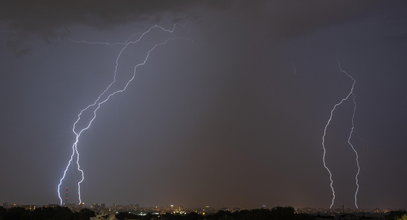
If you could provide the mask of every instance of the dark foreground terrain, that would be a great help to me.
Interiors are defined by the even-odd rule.
[[[221,220],[225,219],[230,220],[331,220],[360,220],[364,219],[379,220],[407,220],[407,212],[403,211],[391,212],[379,215],[372,215],[372,213],[354,213],[329,215],[327,214],[301,214],[295,213],[294,209],[290,207],[278,207],[271,209],[260,209],[236,211],[235,212],[221,211],[213,214],[201,215],[193,212],[183,215],[171,214],[155,215],[147,212],[144,216],[127,212],[121,212],[113,214],[100,215],[89,209],[83,209],[77,212],[75,212],[66,207],[61,207],[42,207],[31,210],[20,207],[7,208],[0,207],[0,220],[86,220],[90,219],[94,220],[98,219],[121,220],[133,219],[144,220]]]

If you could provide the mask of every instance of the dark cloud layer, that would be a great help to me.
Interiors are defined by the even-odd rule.
[[[190,18],[204,15],[206,10],[220,10],[233,16],[242,18],[241,23],[247,22],[253,25],[263,25],[267,29],[273,30],[273,35],[282,36],[293,36],[314,30],[318,28],[356,17],[361,17],[375,9],[383,7],[387,4],[394,4],[377,0],[363,0],[355,2],[351,0],[337,1],[314,0],[310,1],[293,0],[283,1],[266,1],[262,0],[248,1],[232,1],[228,0],[220,1],[210,0],[200,1],[178,0],[167,1],[157,0],[148,0],[138,1],[126,0],[114,2],[107,0],[91,0],[83,1],[79,0],[63,1],[41,0],[43,1],[17,0],[15,1],[3,1],[0,10],[0,21],[4,22],[8,29],[20,32],[47,35],[63,32],[72,25],[82,25],[94,27],[110,27],[116,24],[122,24],[128,22],[136,22],[147,18],[160,19],[163,14],[168,13],[172,15],[174,19]]]
[[[7,24],[10,29],[20,31],[35,33],[49,34],[72,25],[81,25],[99,27],[108,27],[117,24],[122,24],[130,21],[135,22],[141,19],[150,18],[159,18],[161,13],[171,13],[177,16],[185,16],[184,12],[188,9],[199,7],[223,8],[228,2],[205,0],[207,1],[197,1],[179,0],[167,1],[157,0],[139,1],[125,0],[121,1],[97,0],[89,0],[83,1],[79,0],[67,1],[59,1],[45,0],[39,1],[19,0],[17,1],[9,1],[3,2],[0,11],[0,19]]]
[[[355,2],[351,0],[335,1],[314,0],[310,1],[293,0],[283,1],[270,1],[262,0],[246,1],[240,0],[236,1],[226,0],[221,1],[211,0],[200,1],[178,0],[169,1],[155,0],[147,0],[137,1],[127,0],[116,2],[105,0],[86,0],[60,1],[44,0],[40,1],[19,0],[15,1],[4,1],[0,10],[0,21],[5,31],[10,31],[15,34],[8,40],[8,44],[17,56],[29,54],[30,50],[29,45],[24,45],[24,40],[31,36],[38,36],[47,41],[54,38],[68,36],[72,26],[81,26],[105,29],[120,25],[148,20],[158,23],[165,17],[165,21],[171,18],[172,22],[196,21],[212,12],[221,12],[237,19],[242,27],[246,25],[248,30],[264,29],[256,34],[265,34],[275,40],[294,37],[313,32],[321,28],[330,26],[370,14],[376,10],[395,4],[403,4],[398,1],[386,2],[378,0],[363,0]],[[222,19],[217,22],[222,25]]]

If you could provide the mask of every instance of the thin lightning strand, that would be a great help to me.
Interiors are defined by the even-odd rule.
[[[351,130],[349,134],[348,141],[349,146],[350,146],[355,154],[355,158],[357,167],[357,171],[355,175],[355,179],[356,189],[354,195],[354,203],[356,208],[359,209],[358,204],[358,199],[357,199],[359,188],[359,179],[358,179],[360,172],[361,168],[360,168],[358,151],[354,148],[354,146],[351,141],[355,125],[354,124],[354,119],[356,111],[357,106],[355,98],[357,97],[353,96],[353,103],[354,105],[352,119],[352,126]]]
[[[128,40],[124,44],[117,56],[115,62],[114,75],[113,79],[109,85],[102,91],[94,102],[83,109],[79,113],[76,120],[73,125],[72,130],[75,135],[75,140],[72,146],[72,152],[59,183],[57,188],[58,196],[61,205],[64,203],[61,197],[60,188],[73,159],[76,154],[76,161],[77,169],[81,174],[81,180],[77,183],[78,189],[78,194],[79,204],[82,204],[80,184],[84,181],[84,171],[80,167],[80,155],[78,149],[78,144],[81,134],[87,130],[95,119],[97,111],[98,111],[102,104],[106,103],[111,97],[126,90],[128,86],[133,80],[135,76],[138,67],[145,65],[152,51],[153,51],[158,47],[167,44],[171,40],[175,40],[172,38],[167,40],[163,42],[155,44],[151,49],[149,49],[145,58],[141,63],[135,65],[132,77],[130,78],[122,89],[110,93],[102,102],[101,99],[117,80],[117,73],[118,69],[119,61],[123,52],[127,49],[129,45],[135,44],[139,42],[149,33],[154,29],[159,29],[165,32],[172,33],[174,32],[176,25],[173,26],[172,29],[167,29],[162,27],[158,25],[153,25],[140,35],[138,39],[133,41]],[[78,131],[77,130],[77,124],[81,121],[81,117],[83,113],[92,107],[97,106],[92,112],[93,116],[86,126]],[[104,44],[107,45],[114,45],[109,43]],[[82,41],[83,44],[85,41]]]
[[[353,109],[351,121],[351,128],[349,133],[348,140],[347,139],[348,144],[351,148],[355,155],[355,159],[357,167],[357,171],[355,175],[355,181],[356,189],[354,195],[354,204],[357,209],[359,209],[358,204],[358,199],[357,199],[359,188],[359,180],[358,178],[360,173],[361,167],[360,169],[359,156],[358,152],[355,148],[351,141],[353,134],[355,126],[354,121],[355,116],[357,107],[356,98],[355,94],[352,94]],[[342,72],[343,72],[347,74],[347,72],[340,67]]]
[[[333,184],[334,182],[332,176],[333,176],[331,171],[326,164],[326,153],[325,138],[327,131],[329,125],[332,120],[335,111],[337,107],[339,107],[343,103],[349,99],[353,94],[354,89],[356,82],[356,81],[353,76],[352,76],[348,73],[342,69],[341,65],[338,61],[338,66],[341,72],[342,72],[348,77],[352,80],[352,84],[351,88],[346,96],[339,101],[339,102],[334,105],[330,112],[330,116],[326,124],[325,125],[322,138],[323,158],[323,165],[329,174],[330,183],[330,187],[332,192],[332,197],[330,206],[330,210],[333,206],[336,198],[335,191]],[[352,144],[350,142],[351,134],[352,136],[354,126],[353,125],[353,120],[352,123],[352,128],[350,134],[348,138],[348,144],[349,142],[353,150],[354,149]],[[354,111],[355,109],[357,107],[354,107]],[[355,196],[355,198],[357,194],[356,192]]]
[[[79,40],[71,39],[67,39],[70,41],[74,43],[84,44],[91,45],[98,45],[114,47],[115,46],[125,46],[130,40],[136,36],[136,34],[132,34],[125,42],[114,42],[96,41]],[[156,28],[160,28],[161,30],[168,31],[168,30],[161,27],[161,26],[156,25],[151,27]]]
[[[68,39],[71,41],[75,43],[85,44],[90,45],[95,45],[112,46],[122,46],[126,44],[126,42],[108,42],[90,41],[82,40]]]

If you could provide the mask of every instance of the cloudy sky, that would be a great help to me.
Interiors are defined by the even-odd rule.
[[[329,207],[331,200],[329,176],[322,163],[322,135],[332,107],[349,92],[352,82],[338,67],[338,63],[356,79],[355,94],[357,105],[352,142],[359,153],[360,166],[358,202],[360,208],[407,208],[406,112],[407,108],[407,17],[405,13],[407,5],[404,1],[351,1],[299,0],[277,1],[191,1],[185,0],[163,1],[114,1],[78,0],[61,2],[17,0],[4,2],[0,10],[0,180],[0,202],[34,203],[39,204],[58,203],[57,186],[69,158],[75,138],[72,127],[81,109],[94,102],[113,79],[116,58],[124,45],[115,43],[136,39],[154,24],[170,29],[176,24],[173,34],[155,28],[141,40],[125,49],[118,61],[117,80],[108,92],[122,88],[132,75],[132,68],[143,60],[154,45],[169,39],[173,39],[152,51],[146,64],[138,69],[135,77],[125,92],[115,95],[98,110],[97,117],[88,130],[81,135],[78,145],[81,167],[85,173],[85,180],[82,184],[82,200],[86,203],[137,203],[144,206],[178,204],[190,207],[202,206],[255,208],[261,206],[291,205],[297,207]],[[351,124],[353,105],[348,101],[337,108],[326,135],[327,164],[332,171],[336,196],[334,207],[354,207],[356,165],[354,153],[347,142]],[[76,183],[80,178],[80,174],[73,165],[68,171],[61,190],[68,188],[69,202],[78,202]],[[85,126],[92,116],[88,111],[78,125]]]

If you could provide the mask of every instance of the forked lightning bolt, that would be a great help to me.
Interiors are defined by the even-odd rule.
[[[351,148],[355,155],[355,159],[357,167],[357,170],[355,176],[355,183],[356,187],[354,195],[354,203],[356,208],[358,209],[358,199],[357,199],[359,188],[359,180],[358,178],[360,173],[360,169],[359,156],[358,152],[355,148],[351,141],[353,134],[355,126],[354,120],[356,112],[357,107],[356,96],[352,90],[352,98],[353,108],[351,122],[351,128],[348,137],[348,141],[347,139],[348,144]],[[338,61],[338,65],[341,71],[351,78],[354,82],[354,84],[356,84],[356,80],[347,72],[343,69],[339,62]]]
[[[332,197],[331,201],[330,208],[332,208],[334,204],[336,196],[335,193],[333,177],[331,170],[328,167],[326,163],[326,150],[325,139],[328,128],[332,120],[334,114],[337,108],[345,102],[352,96],[353,109],[351,121],[351,128],[348,137],[347,142],[355,154],[355,158],[357,167],[357,171],[355,177],[356,190],[354,196],[354,203],[356,208],[358,208],[358,202],[357,197],[359,189],[359,181],[358,177],[360,172],[359,156],[357,151],[351,141],[353,133],[355,127],[354,120],[355,115],[357,106],[356,102],[356,98],[354,93],[354,89],[356,84],[355,78],[343,69],[340,63],[338,61],[338,66],[341,72],[345,74],[349,78],[353,81],[350,89],[346,96],[342,98],[339,102],[334,105],[330,112],[330,117],[325,125],[322,138],[323,158],[323,165],[329,174],[330,183],[330,187],[332,192]]]
[[[117,56],[115,60],[115,65],[114,69],[113,80],[109,84],[99,95],[95,101],[84,108],[80,111],[73,125],[72,130],[75,136],[75,140],[72,146],[72,152],[65,168],[62,176],[59,181],[57,188],[58,197],[61,205],[63,204],[60,189],[63,182],[66,176],[66,174],[73,161],[76,155],[76,166],[81,175],[81,179],[77,182],[78,192],[78,196],[79,204],[82,204],[81,191],[81,184],[84,180],[84,172],[80,166],[80,155],[78,150],[78,146],[79,140],[81,136],[85,131],[89,129],[93,122],[96,118],[97,112],[103,104],[107,102],[113,96],[126,90],[130,83],[134,80],[138,67],[145,65],[149,58],[151,53],[158,47],[162,46],[166,44],[171,40],[175,38],[171,38],[164,41],[156,44],[148,50],[144,59],[141,63],[136,64],[133,68],[133,71],[131,77],[125,84],[123,88],[108,93],[109,89],[115,84],[117,80],[117,76],[119,61],[124,51],[131,45],[135,44],[139,42],[149,33],[154,29],[158,29],[169,33],[173,33],[175,29],[175,24],[171,29],[167,29],[158,25],[154,25],[149,28],[139,36],[136,40],[132,41],[129,40],[123,43],[94,42],[82,41],[78,41],[78,43],[83,43],[104,45],[111,46],[119,45],[123,45]],[[81,128],[77,127],[78,123],[81,122],[81,117],[83,113],[89,111],[87,110],[91,111],[91,119],[85,123],[85,125]],[[103,95],[106,97],[102,99]]]

